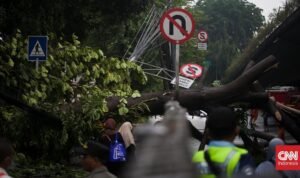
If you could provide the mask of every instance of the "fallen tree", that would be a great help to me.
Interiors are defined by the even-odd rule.
[[[271,55],[255,64],[251,60],[245,69],[245,70],[237,79],[225,85],[218,87],[204,87],[194,90],[180,90],[178,100],[183,107],[187,108],[187,110],[192,111],[203,109],[206,110],[216,105],[230,105],[236,103],[242,103],[247,104],[249,108],[259,108],[270,113],[276,120],[283,127],[300,143],[300,138],[299,119],[296,119],[299,114],[299,111],[288,107],[276,102],[273,98],[269,98],[268,94],[262,91],[257,90],[253,90],[253,84],[257,85],[257,79],[277,63],[276,58]],[[144,93],[139,97],[132,98],[127,98],[127,108],[132,109],[141,104],[147,105],[147,109],[140,111],[142,115],[156,115],[164,113],[164,104],[168,101],[174,99],[175,95],[175,91],[166,92]],[[59,119],[41,109],[37,109],[1,93],[0,97],[7,103],[14,105],[35,115],[55,121],[55,125],[59,125]],[[109,97],[107,100],[107,105],[109,112],[115,112],[118,108],[120,101],[120,97]],[[82,106],[78,103],[67,105],[67,109],[74,110],[80,110]],[[251,132],[251,135],[269,140],[270,136],[259,133],[259,134]],[[198,135],[193,132],[193,135]]]
[[[253,83],[262,75],[275,65],[277,62],[276,58],[272,55],[270,55],[256,64],[252,61],[250,61],[245,70],[237,79],[225,85],[218,87],[205,87],[195,90],[183,90],[179,92],[178,100],[182,106],[192,111],[193,110],[206,109],[216,105],[228,105],[236,103],[245,103],[254,108],[259,108],[268,112],[276,118],[277,122],[283,127],[300,143],[300,130],[296,123],[294,118],[290,115],[285,114],[283,109],[287,109],[274,101],[267,93],[258,91],[253,91]],[[166,92],[144,93],[138,98],[127,98],[127,107],[130,108],[134,107],[138,104],[143,103],[147,104],[149,109],[143,111],[143,114],[149,114],[153,115],[162,114],[164,111],[164,104],[168,101],[174,99],[175,95],[175,91]],[[110,97],[107,99],[109,111],[113,111],[116,110],[119,103],[119,97]],[[259,137],[270,139],[270,136],[256,133],[255,135]],[[289,112],[299,113],[299,111],[294,109],[289,109]]]
[[[178,100],[182,106],[190,110],[196,110],[205,108],[210,105],[223,104],[231,104],[235,102],[247,102],[252,104],[256,104],[268,101],[268,95],[260,93],[253,93],[249,91],[250,88],[253,82],[257,80],[262,73],[271,66],[277,63],[275,56],[269,56],[254,66],[235,80],[225,85],[218,87],[203,87],[199,89],[193,90],[183,90],[179,92]],[[144,93],[141,97],[135,98],[127,98],[127,108],[135,107],[134,106],[139,103],[143,103],[147,104],[149,108],[149,112],[146,114],[162,114],[164,110],[164,104],[175,97],[175,91],[168,92]],[[107,99],[109,111],[112,111],[116,110],[119,103],[119,97],[110,97]]]

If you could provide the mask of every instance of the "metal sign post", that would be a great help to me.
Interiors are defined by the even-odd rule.
[[[176,86],[175,90],[176,88],[175,95],[175,99],[178,99],[179,97],[179,59],[180,49],[180,45],[178,44],[176,44],[175,59],[176,75]]]
[[[191,14],[187,11],[183,9],[179,8],[172,8],[174,9],[170,9],[166,12],[165,12],[160,21],[160,30],[163,37],[167,40],[174,44],[175,44],[175,60],[176,82],[175,99],[178,99],[179,95],[179,62],[180,46],[178,45],[182,44],[193,36],[194,29],[195,25],[194,20]]]
[[[36,71],[38,71],[39,67],[39,61],[40,60],[36,59]]]

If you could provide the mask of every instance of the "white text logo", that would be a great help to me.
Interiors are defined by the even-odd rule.
[[[298,159],[298,151],[280,151],[277,156],[278,156],[278,159],[282,161],[287,161],[287,160],[291,161],[293,160],[297,161]]]

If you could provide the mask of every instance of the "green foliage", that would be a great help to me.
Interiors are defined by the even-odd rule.
[[[231,81],[239,75],[242,71],[242,70],[251,59],[249,59],[249,57],[256,49],[263,40],[276,28],[282,23],[282,21],[286,19],[288,15],[290,15],[296,8],[300,6],[300,2],[297,0],[290,0],[292,1],[287,1],[283,9],[274,10],[270,17],[270,21],[269,21],[262,26],[257,33],[257,35],[252,38],[243,52],[235,57],[230,64],[225,73],[225,77],[223,78],[224,82],[228,82]]]
[[[15,0],[10,0],[0,4],[0,20],[1,36],[6,38],[7,37],[13,36],[17,29],[21,29],[24,35],[39,35],[53,33],[59,36],[64,36],[67,40],[72,40],[72,34],[77,34],[83,43],[93,47],[101,48],[105,53],[110,56],[114,55],[119,57],[123,55],[135,33],[138,27],[139,21],[143,15],[142,13],[150,2],[150,0],[120,0],[116,1],[106,0],[97,1],[93,0],[58,0],[54,2],[51,0],[38,1],[34,0],[21,1]]]
[[[196,5],[193,10],[193,12],[198,12],[201,16],[195,16],[198,23],[198,28],[203,28],[207,31],[209,35],[208,48],[208,52],[206,58],[212,61],[212,65],[208,74],[207,78],[208,82],[222,78],[226,69],[236,55],[241,53],[253,35],[259,28],[263,24],[264,19],[261,13],[262,10],[258,8],[253,4],[243,0],[200,0]]]
[[[44,123],[42,118],[37,118],[24,110],[5,104],[5,102],[0,104],[0,119],[1,135],[5,135],[18,143],[17,147],[35,147],[42,151],[50,156],[57,151],[62,151],[68,148],[63,145],[84,141],[89,138],[95,131],[100,129],[95,120],[104,119],[109,113],[106,98],[112,96],[117,96],[124,98],[129,96],[140,97],[139,92],[131,86],[133,82],[141,85],[146,83],[146,77],[141,68],[133,63],[115,58],[109,58],[105,56],[101,50],[83,46],[75,35],[72,36],[72,42],[64,41],[63,38],[58,38],[53,34],[49,34],[48,57],[47,61],[40,63],[37,71],[35,68],[35,64],[27,60],[27,41],[19,31],[16,35],[9,40],[0,43],[0,80],[1,84],[0,91],[16,98],[32,107],[42,109],[51,113],[59,117],[62,124],[62,128]],[[128,101],[121,99],[119,106],[119,115],[125,118],[130,116],[125,116],[129,111],[126,105]]]
[[[214,87],[218,87],[222,85],[220,80],[214,80],[212,83],[213,88]]]
[[[52,178],[50,177],[57,178],[81,178],[86,176],[87,172],[84,171],[80,168],[75,166],[65,165],[57,163],[51,163],[43,161],[44,162],[37,162],[25,156],[24,154],[18,153],[15,158],[15,161],[16,167],[11,170],[8,170],[9,174],[14,177],[23,178],[30,178],[34,177],[38,178],[47,177]]]

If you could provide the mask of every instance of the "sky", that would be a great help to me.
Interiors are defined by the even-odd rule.
[[[268,20],[269,14],[273,11],[274,7],[276,9],[278,9],[278,7],[283,6],[283,5],[286,0],[247,0],[247,1],[252,3],[256,5],[258,7],[262,9],[263,9],[263,14],[266,20]],[[198,2],[196,1],[198,0],[194,0],[194,3]]]
[[[263,9],[263,14],[265,17],[267,21],[269,14],[273,11],[274,7],[276,9],[279,9],[277,8],[284,5],[282,4],[284,4],[286,0],[246,0],[254,4],[258,7],[262,9]]]

